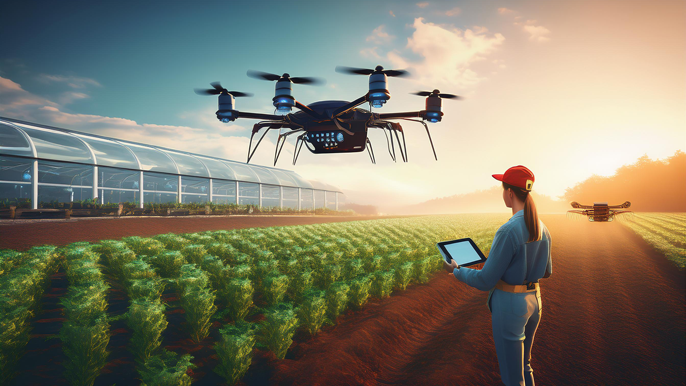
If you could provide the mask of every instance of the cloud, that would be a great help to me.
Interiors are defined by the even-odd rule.
[[[515,11],[507,8],[501,7],[503,8],[498,8],[498,13],[502,15],[508,14],[512,14],[517,12]]]
[[[56,75],[42,74],[38,76],[38,80],[47,83],[64,83],[73,88],[84,88],[87,86],[94,86],[101,87],[101,84],[95,80],[89,78],[73,76],[66,76]]]
[[[535,21],[529,20],[527,24],[523,25],[523,30],[529,34],[529,40],[541,42],[545,42],[550,41],[550,30],[543,26],[538,25],[538,26],[534,25]]]
[[[396,16],[392,10],[389,10],[389,14],[393,17],[397,17]]]
[[[366,41],[371,42],[377,44],[387,44],[396,37],[389,34],[385,31],[385,25],[381,25],[373,30],[371,35],[366,38]]]
[[[18,84],[7,78],[0,77],[0,112],[6,115],[14,115],[26,119],[26,115],[23,114],[23,111],[28,108],[34,108],[37,106],[56,106],[57,104],[46,99],[32,94],[25,90]]]
[[[445,12],[445,15],[451,17],[459,15],[461,13],[461,9],[459,7],[455,7]]]
[[[72,103],[77,100],[89,98],[89,95],[82,93],[77,92],[73,92],[69,91],[71,92],[65,92],[60,95],[59,100],[60,105],[64,105]]]
[[[370,48],[361,49],[360,54],[364,57],[372,58],[376,59],[380,59],[381,57],[378,53],[378,49],[377,47],[374,47]]]
[[[442,26],[427,22],[420,18],[416,18],[413,25],[415,31],[408,40],[407,48],[423,59],[416,61],[412,61],[403,56],[400,52],[392,52],[387,55],[395,68],[407,68],[415,75],[418,82],[429,87],[436,87],[442,84],[461,86],[473,85],[483,80],[471,67],[474,63],[484,59],[498,48],[505,39],[502,34],[496,33],[489,36],[484,33],[479,33],[471,29],[462,30],[452,27]],[[487,31],[478,28],[478,32]]]
[[[424,8],[428,6],[430,4],[427,2],[422,2],[415,4],[420,8]]]

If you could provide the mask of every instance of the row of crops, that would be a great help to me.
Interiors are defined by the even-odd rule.
[[[622,222],[627,226],[637,233],[646,241],[672,261],[681,269],[686,268],[686,214],[682,213],[634,213],[629,220]]]
[[[134,358],[138,379],[145,385],[188,385],[197,380],[187,374],[195,359],[189,353],[167,349],[163,334],[169,327],[170,308],[183,310],[184,333],[196,343],[211,339],[218,363],[213,370],[229,384],[237,383],[250,367],[255,348],[271,351],[277,359],[285,357],[296,333],[313,336],[325,325],[335,324],[339,316],[348,310],[361,308],[372,298],[384,298],[413,284],[426,283],[434,271],[441,269],[442,261],[435,247],[437,241],[470,236],[486,252],[496,230],[507,217],[502,215],[462,215],[412,218],[207,232],[177,235],[165,234],[150,238],[134,237],[90,243],[76,243],[59,248],[49,246],[37,247],[25,252],[0,250],[0,385],[10,385],[29,339],[32,323],[39,314],[42,294],[50,285],[50,276],[59,271],[65,273],[68,281],[67,293],[60,300],[64,316],[58,337],[65,358],[63,375],[71,385],[92,385],[108,361],[111,323],[123,320],[132,336],[126,348]],[[122,289],[128,299],[128,311],[121,315],[108,315],[108,291]],[[174,301],[164,302],[163,297],[174,294]]]

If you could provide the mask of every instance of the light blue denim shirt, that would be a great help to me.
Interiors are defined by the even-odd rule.
[[[549,231],[541,221],[540,226],[542,235],[541,240],[527,243],[529,236],[522,210],[516,213],[503,225],[496,232],[488,257],[482,269],[478,270],[462,267],[453,271],[456,278],[465,283],[480,290],[487,291],[493,289],[498,281],[502,280],[511,285],[522,285],[524,281],[534,282],[543,277],[548,277],[552,272],[551,243],[552,241]]]

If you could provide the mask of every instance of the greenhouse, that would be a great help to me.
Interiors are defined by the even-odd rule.
[[[298,210],[325,208],[337,210],[345,198],[338,188],[319,182],[306,180],[293,171],[260,166],[100,136],[0,117],[0,201],[30,200],[32,209],[37,209],[51,202],[71,202],[97,199],[101,204],[126,202],[138,204],[141,209],[145,203],[206,203],[248,205],[297,209]]]

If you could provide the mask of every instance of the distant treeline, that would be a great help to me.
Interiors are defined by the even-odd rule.
[[[629,200],[632,204],[630,210],[645,212],[686,212],[686,153],[678,150],[674,155],[663,161],[659,160],[652,160],[646,155],[638,159],[636,163],[620,167],[612,177],[593,176],[571,188],[567,189],[564,196],[567,201],[576,201],[582,204],[590,205],[594,202],[607,202],[611,205],[617,205]]]

